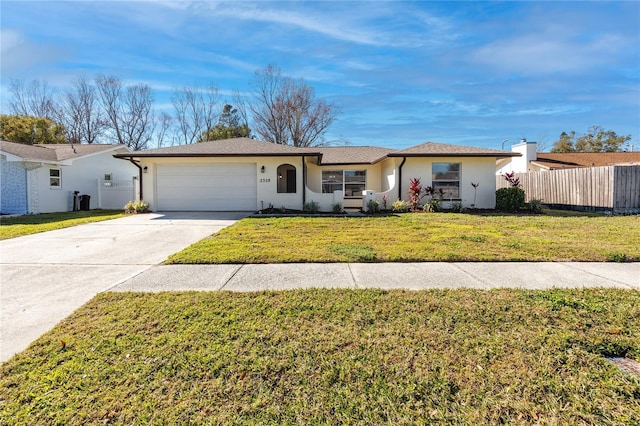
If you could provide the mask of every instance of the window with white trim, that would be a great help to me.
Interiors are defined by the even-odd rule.
[[[362,193],[366,188],[366,170],[322,170],[322,193],[332,193],[337,190],[343,191],[345,198],[362,198]]]
[[[460,175],[461,163],[432,163],[432,185],[437,194],[441,188],[443,190],[443,194],[442,198],[445,200],[460,200]]]
[[[51,188],[61,188],[61,169],[55,169],[51,168],[53,169],[49,169],[49,173],[50,185]]]

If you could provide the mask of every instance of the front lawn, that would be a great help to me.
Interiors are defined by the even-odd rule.
[[[58,229],[74,226],[81,224],[101,221],[113,219],[124,216],[123,211],[105,210],[92,210],[90,211],[62,212],[58,213],[48,213],[32,215],[4,218],[0,217],[0,240],[12,238]]]
[[[251,293],[102,293],[0,368],[0,424],[417,424],[640,424],[640,378],[620,371],[605,359],[605,355],[640,359],[640,297],[637,291],[605,289],[530,291],[504,290],[486,291],[468,290],[392,291],[370,290],[310,290]]]
[[[442,261],[640,261],[640,216],[607,216],[505,215],[480,215],[443,213],[427,214],[417,213],[386,216],[362,217],[294,217],[248,218],[171,256],[167,263],[275,263],[298,262],[397,262]]]

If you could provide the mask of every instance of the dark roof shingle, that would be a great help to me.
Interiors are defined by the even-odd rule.
[[[618,165],[640,165],[640,152],[599,152],[597,153],[537,153],[537,159],[532,162],[544,168],[553,169],[569,168],[592,167]]]

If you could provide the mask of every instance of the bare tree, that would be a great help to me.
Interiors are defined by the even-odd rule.
[[[180,89],[175,89],[171,99],[173,105],[175,110],[176,132],[176,137],[180,144],[191,144],[197,142],[203,132],[211,128],[216,124],[218,116],[217,112],[218,96],[218,89],[212,84],[206,87],[194,86],[186,86]]]
[[[65,126],[68,141],[78,143],[86,143],[90,144],[95,143],[104,131],[106,123],[99,101],[96,87],[85,76],[80,76],[74,82],[71,88],[64,93],[59,110],[60,120]]]
[[[277,144],[289,144],[286,121],[284,111],[283,99],[280,93],[283,80],[280,70],[273,65],[269,65],[264,69],[255,71],[255,80],[254,85],[255,95],[255,99],[248,104],[253,117],[253,129],[263,140]]]
[[[173,118],[172,119],[171,115],[163,111],[158,116],[159,129],[156,134],[157,147],[160,148],[164,146],[166,136],[168,131],[171,127]]]
[[[49,88],[46,81],[41,82],[37,80],[33,80],[28,84],[22,79],[11,79],[9,87],[9,91],[12,96],[9,102],[9,107],[13,115],[20,115],[47,118],[55,121],[58,117],[54,91]]]
[[[256,97],[249,107],[253,116],[253,130],[263,139],[272,143],[290,145],[298,147],[318,146],[324,144],[324,135],[329,126],[336,120],[338,110],[336,106],[316,97],[313,87],[309,86],[301,80],[295,80],[281,75],[280,69],[273,65],[269,65],[265,69],[256,71],[254,86]]]
[[[111,76],[99,75],[96,80],[98,91],[107,119],[107,125],[112,137],[117,143],[126,145],[134,151],[144,149],[153,136],[155,125],[154,115],[152,110],[153,96],[151,89],[148,85],[141,84],[124,87],[121,79]]]
[[[247,113],[248,108],[246,100],[244,96],[237,90],[235,90],[232,97],[234,105],[236,106],[237,112],[240,118],[240,125],[243,125],[249,128],[248,111]]]

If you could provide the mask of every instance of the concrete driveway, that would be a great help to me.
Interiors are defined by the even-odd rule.
[[[249,213],[237,212],[219,212],[173,213],[144,214],[68,228],[8,240],[0,241],[0,319],[2,324],[0,338],[0,362],[25,349],[28,345],[98,293],[109,289],[139,274],[164,260],[170,255],[205,237],[231,225]]]

